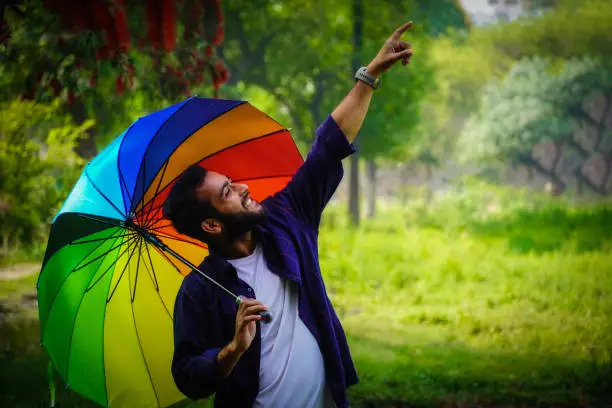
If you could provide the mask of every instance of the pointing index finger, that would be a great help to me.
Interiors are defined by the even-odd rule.
[[[413,23],[412,21],[408,21],[408,22],[399,27],[393,34],[392,37],[394,39],[399,39],[403,33],[411,27],[412,27]]]

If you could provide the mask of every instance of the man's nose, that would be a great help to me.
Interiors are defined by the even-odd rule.
[[[248,191],[248,185],[239,183],[235,183],[237,184],[234,184],[234,187],[238,193],[243,193],[246,191]]]

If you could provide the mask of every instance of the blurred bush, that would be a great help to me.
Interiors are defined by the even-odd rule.
[[[0,105],[0,226],[2,258],[6,258],[19,252],[20,247],[34,245],[35,253],[31,256],[42,257],[42,244],[53,216],[70,190],[84,163],[73,150],[79,139],[85,137],[85,131],[92,125],[92,121],[87,121],[79,126],[74,125],[69,117],[61,113],[59,101],[47,105],[18,99]]]
[[[605,226],[612,225],[612,205],[598,203],[574,205],[568,198],[555,197],[527,188],[518,189],[513,187],[495,185],[477,178],[467,178],[461,182],[451,186],[447,190],[434,192],[423,186],[404,189],[405,203],[399,211],[407,227],[421,227],[442,230],[449,234],[469,233],[484,237],[497,238],[506,241],[511,249],[521,252],[558,250],[579,251],[600,250],[612,246],[612,231]]]

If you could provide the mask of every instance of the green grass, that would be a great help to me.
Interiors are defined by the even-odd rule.
[[[588,402],[597,406],[612,404],[612,299],[608,294],[612,287],[611,212],[607,207],[579,209],[553,205],[504,211],[488,218],[474,219],[469,211],[452,223],[442,203],[433,203],[420,218],[412,211],[387,211],[374,222],[366,222],[358,229],[347,228],[346,221],[332,210],[327,216],[320,238],[321,264],[328,290],[347,333],[362,382],[349,391],[356,406],[398,406],[402,402],[417,406],[432,406],[448,401],[487,404],[526,404],[530,406],[577,405]]]
[[[612,244],[611,240],[612,210],[604,206],[581,209],[558,203],[501,200],[500,209],[485,211],[491,204],[486,200],[462,198],[462,205],[456,196],[424,204],[383,211],[375,221],[366,221],[357,229],[349,228],[338,206],[327,210],[320,236],[320,260],[328,292],[344,325],[361,381],[350,389],[351,406],[362,407],[498,406],[569,407],[606,407],[612,405],[612,296]],[[0,320],[0,406],[20,407],[45,406],[48,400],[46,357],[38,345],[38,327],[34,315],[18,312]],[[9,283],[0,281],[0,298],[14,302],[33,288],[35,277]],[[94,406],[59,386],[58,399],[61,407],[87,407]],[[181,407],[203,407],[204,403],[183,403]]]

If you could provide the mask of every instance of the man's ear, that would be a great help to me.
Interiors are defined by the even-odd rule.
[[[219,220],[212,218],[208,218],[201,222],[201,227],[204,232],[211,234],[217,234],[222,232],[223,230],[222,225]]]

